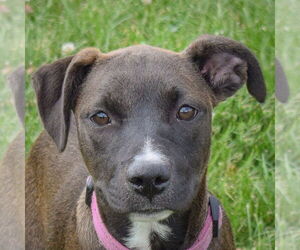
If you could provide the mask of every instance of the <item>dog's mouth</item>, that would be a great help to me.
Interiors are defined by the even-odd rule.
[[[156,209],[152,208],[154,209],[144,209],[136,211],[135,213],[148,215],[150,214],[154,214],[159,213],[165,210],[166,209]]]

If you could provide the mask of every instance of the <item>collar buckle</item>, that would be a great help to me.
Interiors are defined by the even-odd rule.
[[[219,202],[215,196],[211,195],[210,194],[209,201],[211,212],[211,214],[213,222],[213,236],[214,238],[218,237],[219,231],[219,206],[220,208]]]
[[[94,189],[94,185],[93,181],[92,176],[88,176],[86,182],[86,189],[85,198],[85,202],[88,207],[91,207],[92,197],[92,196]]]

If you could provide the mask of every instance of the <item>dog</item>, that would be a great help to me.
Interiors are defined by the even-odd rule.
[[[242,43],[220,36],[202,35],[182,52],[178,53],[145,45],[138,45],[102,54],[97,48],[86,48],[75,55],[67,57],[41,67],[33,74],[33,84],[40,116],[45,129],[32,146],[26,165],[26,245],[28,249],[224,249],[235,249],[230,223],[223,208],[214,205],[216,200],[207,190],[206,175],[210,151],[212,110],[220,102],[231,96],[246,83],[249,92],[258,102],[264,102],[267,93],[262,72],[255,56]],[[197,245],[200,235],[207,232],[206,247]],[[92,189],[92,198],[88,195]]]
[[[20,122],[23,126],[15,129],[18,133],[13,140],[9,143],[6,151],[0,163],[0,184],[1,182],[0,191],[0,249],[13,250],[20,250],[25,248],[25,169],[25,146],[24,123],[24,114],[25,110],[24,95],[25,80],[24,79],[25,71],[24,66],[20,66],[10,74],[7,80],[12,93],[15,108]]]

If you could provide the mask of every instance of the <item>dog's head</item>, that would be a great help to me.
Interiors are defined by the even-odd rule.
[[[262,103],[265,99],[266,91],[262,74],[257,60],[247,48],[238,42],[223,37],[206,35],[199,38],[181,53],[177,53],[144,45],[131,47],[104,54],[93,48],[84,49],[76,55],[59,60],[51,64],[43,66],[34,74],[33,83],[36,92],[39,110],[45,128],[56,144],[59,150],[63,151],[66,146],[71,113],[74,113],[81,152],[87,167],[94,180],[96,188],[100,188],[110,207],[119,212],[140,212],[164,210],[182,211],[188,208],[198,193],[200,184],[204,180],[209,153],[211,132],[211,117],[213,106],[231,96],[246,82],[249,93]]]

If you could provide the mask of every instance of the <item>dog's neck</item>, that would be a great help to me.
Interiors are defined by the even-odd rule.
[[[102,219],[111,235],[119,242],[131,249],[153,250],[168,249],[185,249],[191,246],[196,239],[204,223],[206,217],[208,200],[205,181],[203,181],[198,194],[188,211],[180,213],[173,213],[168,216],[161,214],[155,217],[151,220],[137,218],[136,214],[118,214],[111,209],[107,209],[105,202],[101,198],[101,191],[96,191],[98,199],[98,206],[101,212]],[[82,232],[88,228],[94,232],[90,211],[86,208],[83,197],[77,206],[81,208],[81,212],[77,207],[77,231],[80,243],[90,249],[92,242],[98,242],[95,233],[88,234]],[[159,220],[158,216],[167,217],[166,219]],[[92,239],[90,243],[87,239]]]
[[[97,207],[100,207],[102,219],[111,235],[118,241],[130,249],[140,249],[144,250],[157,249],[176,249],[183,244],[188,223],[189,211],[182,213],[172,213],[169,211],[165,211],[156,214],[152,214],[147,216],[134,213],[123,215],[117,214],[111,210],[101,207],[101,202],[99,202]]]

